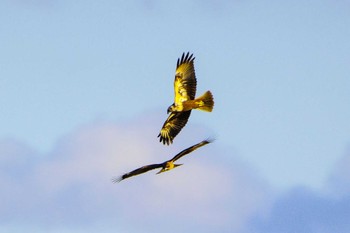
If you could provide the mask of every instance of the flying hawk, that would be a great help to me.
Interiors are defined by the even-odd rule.
[[[168,171],[174,168],[183,165],[181,164],[174,164],[175,161],[197,149],[207,144],[211,143],[214,139],[207,139],[188,148],[182,151],[169,160],[159,164],[153,164],[144,166],[134,170],[119,177],[113,178],[112,180],[114,183],[119,182],[127,178],[147,172],[154,169],[161,168],[162,168],[157,174],[167,171]]]
[[[173,142],[173,140],[176,136],[186,124],[190,116],[192,109],[197,109],[209,112],[211,112],[213,108],[214,104],[212,93],[209,91],[205,92],[201,97],[195,98],[196,92],[196,86],[197,82],[195,77],[194,62],[195,57],[191,54],[187,53],[188,54],[183,53],[181,58],[178,59],[177,64],[175,75],[174,86],[174,103],[167,109],[167,113],[170,114],[164,124],[158,136],[163,143],[168,145]]]

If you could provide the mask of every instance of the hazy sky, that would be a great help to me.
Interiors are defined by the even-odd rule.
[[[212,1],[208,0],[168,1],[151,0],[135,1],[98,1],[6,0],[0,2],[0,186],[0,231],[13,232],[75,232],[238,232],[257,233],[290,232],[349,232],[350,206],[350,1],[313,1]],[[213,113],[194,111],[187,125],[176,138],[173,145],[166,147],[158,142],[157,136],[166,116],[166,109],[173,101],[173,80],[177,57],[188,51],[194,53],[198,95],[210,89],[216,99]],[[110,182],[110,178],[149,163],[161,162],[207,137],[216,137],[216,141],[183,158],[184,166],[163,175],[146,174],[115,185]]]

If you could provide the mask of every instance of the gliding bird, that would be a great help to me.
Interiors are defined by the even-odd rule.
[[[119,182],[127,178],[141,174],[157,168],[163,168],[156,174],[159,174],[163,172],[168,171],[174,168],[183,165],[181,164],[175,164],[173,163],[182,157],[203,146],[212,142],[213,142],[213,139],[207,139],[188,148],[182,151],[169,160],[159,164],[153,164],[144,166],[134,170],[119,177],[113,178],[112,180],[114,183]]]

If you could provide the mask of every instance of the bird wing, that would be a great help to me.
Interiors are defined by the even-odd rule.
[[[115,182],[119,182],[127,178],[144,173],[154,169],[160,168],[164,165],[162,164],[153,164],[149,165],[143,166],[128,173],[126,173],[123,175],[119,177],[113,178],[112,181]]]
[[[206,139],[208,140],[204,140],[199,143],[196,144],[182,151],[173,157],[170,161],[173,161],[174,162],[187,154],[188,154],[201,147],[214,141],[212,140],[214,139]]]
[[[193,62],[195,58],[192,54],[186,53],[188,54],[183,53],[181,59],[179,58],[177,62],[177,66],[175,74],[174,87],[174,101],[175,105],[181,105],[183,101],[191,100],[195,99],[196,89],[196,79],[195,75],[194,64]]]
[[[191,112],[192,111],[187,111],[183,112],[171,112],[167,119],[163,125],[158,137],[160,137],[160,142],[164,142],[162,143],[165,144],[169,145],[173,140],[176,136],[186,124],[190,116]]]

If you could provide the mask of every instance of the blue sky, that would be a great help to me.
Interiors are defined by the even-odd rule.
[[[350,200],[349,159],[350,123],[350,65],[350,1],[201,1],[197,0],[170,2],[153,0],[135,1],[81,1],[19,0],[0,2],[0,106],[2,110],[0,125],[0,167],[2,191],[0,197],[0,230],[39,232],[111,232],[117,229],[123,232],[163,231],[166,224],[183,223],[173,228],[174,231],[190,232],[194,230],[227,232],[349,232],[345,217],[350,217]],[[215,107],[213,113],[193,112],[189,122],[170,147],[161,146],[156,137],[166,117],[166,110],[173,100],[173,77],[177,58],[185,51],[194,52],[198,95],[209,89],[214,93]],[[217,137],[216,142],[201,149],[184,159],[185,166],[161,176],[147,174],[118,185],[111,184],[110,177],[121,174],[144,164],[164,161],[181,150],[211,136]],[[199,216],[190,222],[191,216]],[[163,229],[157,229],[160,221]]]

